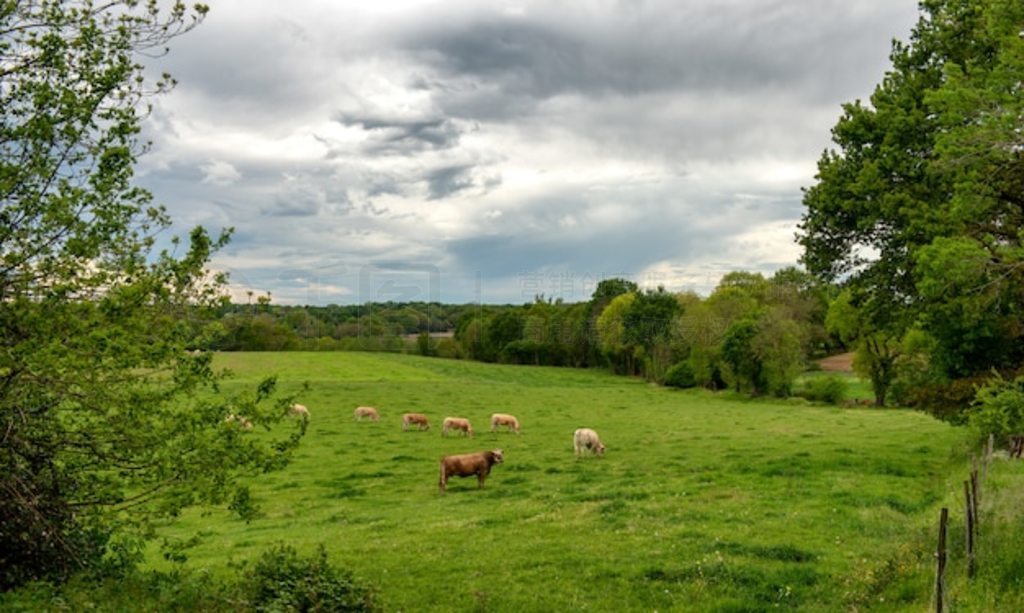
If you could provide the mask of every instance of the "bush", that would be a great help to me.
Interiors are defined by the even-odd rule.
[[[372,611],[376,609],[372,590],[358,582],[349,571],[336,569],[329,564],[325,548],[321,545],[313,558],[300,558],[295,550],[288,545],[280,544],[266,551],[251,568],[243,568],[243,576],[240,585],[243,600],[255,611]]]
[[[980,387],[976,393],[974,405],[967,411],[968,422],[978,442],[984,442],[990,434],[994,436],[997,443],[1003,445],[1007,444],[1010,435],[1024,433],[1024,375],[1008,382],[1001,377],[997,377],[990,382]]]
[[[442,337],[437,342],[436,353],[437,357],[452,359],[462,358],[461,350],[459,345],[453,338]]]
[[[90,572],[77,574],[65,582],[31,582],[18,589],[0,592],[0,611],[76,610],[189,612],[228,613],[242,612],[373,611],[378,609],[371,589],[355,580],[350,572],[336,569],[328,563],[325,549],[321,546],[314,556],[302,559],[290,546],[278,545],[266,551],[252,565],[242,564],[233,577],[216,578],[205,570],[198,572],[179,565],[169,572],[149,572],[131,571],[124,574],[102,576]]]
[[[835,376],[826,376],[824,377],[817,377],[807,380],[803,389],[798,395],[811,401],[818,402],[823,402],[837,405],[843,402],[847,396],[848,388],[848,383],[843,378]]]
[[[690,365],[686,362],[679,362],[669,368],[664,377],[664,385],[677,388],[691,388],[697,385],[695,374]]]
[[[898,403],[925,411],[936,418],[954,425],[963,425],[967,423],[968,409],[975,400],[979,389],[988,385],[993,375],[979,375],[973,377],[941,382],[923,382],[915,385],[897,386],[895,397]]]

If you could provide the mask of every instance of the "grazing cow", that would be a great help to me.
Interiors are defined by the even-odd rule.
[[[225,423],[233,423],[237,422],[241,428],[248,431],[253,429],[253,425],[251,421],[244,416],[237,416],[233,413],[229,413],[225,419]]]
[[[355,409],[354,414],[355,421],[361,421],[366,418],[374,422],[380,422],[380,416],[377,410],[372,407],[360,406]]]
[[[467,477],[475,474],[478,479],[478,488],[484,488],[485,479],[489,474],[493,465],[503,463],[503,453],[501,449],[492,450],[460,455],[443,456],[440,461],[440,474],[439,489],[445,492],[448,478],[452,476]]]
[[[294,404],[289,408],[288,415],[290,416],[301,417],[308,420],[310,416],[308,408],[301,404]]]
[[[499,426],[506,426],[511,433],[513,431],[518,434],[520,430],[519,422],[515,416],[507,414],[502,414],[496,413],[491,416],[491,432],[495,432]]]
[[[403,415],[402,422],[402,427],[403,431],[408,430],[410,425],[416,425],[419,430],[429,430],[430,426],[427,416],[419,413],[407,413]]]
[[[443,420],[442,431],[442,436],[447,437],[450,430],[456,430],[461,431],[470,437],[473,437],[473,429],[468,419],[455,417],[447,417]]]
[[[575,431],[573,436],[575,456],[579,457],[584,449],[589,450],[597,455],[603,455],[606,449],[605,445],[601,442],[597,434],[594,430],[587,428],[580,428]]]

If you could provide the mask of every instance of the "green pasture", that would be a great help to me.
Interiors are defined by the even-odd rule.
[[[757,611],[775,607],[830,611],[876,606],[923,610],[930,596],[931,558],[923,549],[939,505],[953,489],[951,476],[964,466],[960,432],[923,414],[901,410],[845,409],[668,389],[595,371],[493,365],[410,356],[336,353],[218,354],[216,364],[237,373],[231,385],[254,385],[263,374],[276,373],[283,392],[296,392],[312,414],[307,437],[291,464],[283,471],[254,478],[250,486],[264,516],[247,522],[223,509],[193,510],[162,529],[162,535],[183,540],[199,533],[200,543],[188,551],[190,565],[222,572],[230,562],[251,558],[274,542],[286,542],[306,553],[325,543],[332,558],[378,588],[381,603],[390,611],[450,610],[537,611],[712,610]],[[506,462],[495,467],[483,491],[473,478],[452,480],[447,493],[438,492],[438,459],[442,454],[503,448]],[[609,449],[604,458],[574,459],[571,433],[580,425],[596,429]],[[478,433],[474,439],[441,437],[439,424],[445,415],[469,417]],[[515,413],[522,425],[522,435],[487,432],[492,412]],[[407,411],[427,413],[435,427],[426,432],[402,432],[399,419]],[[351,411],[359,404],[379,407],[381,423],[354,422]],[[168,564],[153,553],[151,564],[162,569]]]
[[[827,378],[834,378],[844,382],[846,386],[845,400],[857,403],[874,402],[874,394],[870,380],[864,379],[852,373],[844,372],[829,372],[820,370],[806,372],[796,379],[794,390],[798,394],[810,381]]]

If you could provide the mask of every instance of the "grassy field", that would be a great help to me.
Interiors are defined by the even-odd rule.
[[[395,355],[344,353],[220,354],[216,363],[236,372],[235,385],[253,385],[262,374],[276,373],[283,391],[298,391],[304,381],[312,387],[298,398],[312,413],[308,436],[288,469],[254,479],[251,488],[265,515],[248,523],[222,510],[195,510],[163,529],[165,535],[183,539],[200,533],[201,543],[189,551],[190,564],[221,572],[230,561],[251,558],[273,542],[286,542],[307,553],[323,542],[334,560],[378,587],[381,602],[390,611],[446,610],[545,611],[568,610],[762,610],[776,606],[809,610],[926,607],[930,596],[931,557],[924,544],[940,504],[953,490],[951,475],[963,468],[962,433],[919,413],[896,410],[842,409],[667,389],[603,373],[565,369],[502,366]],[[482,492],[473,478],[450,481],[447,494],[437,491],[439,455],[496,448],[504,448],[506,463],[496,466]],[[572,431],[581,425],[597,429],[609,449],[605,457],[576,460],[572,450]],[[440,421],[446,414],[468,417],[478,431],[475,439],[440,437]],[[523,434],[488,433],[487,419],[495,411],[518,415]],[[436,425],[428,432],[402,432],[401,412],[426,412]],[[379,407],[381,423],[354,423],[351,412],[359,404]],[[155,568],[167,564],[153,555]]]

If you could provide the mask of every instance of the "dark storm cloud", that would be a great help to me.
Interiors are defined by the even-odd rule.
[[[371,134],[363,148],[365,152],[372,154],[388,154],[411,155],[427,150],[438,150],[451,148],[457,145],[459,141],[460,131],[451,120],[440,118],[419,119],[415,118],[400,119],[350,113],[337,113],[334,119],[345,126],[358,126]]]
[[[885,52],[888,40],[869,33],[885,31],[886,21],[907,11],[897,3],[877,2],[869,12],[852,3],[833,1],[809,3],[776,2],[687,4],[648,3],[601,11],[538,9],[521,18],[479,13],[467,19],[428,22],[420,29],[408,33],[403,45],[417,58],[454,82],[438,98],[468,113],[476,101],[480,116],[488,116],[488,108],[509,111],[523,108],[523,98],[542,100],[563,94],[631,96],[675,90],[731,92],[749,92],[774,88],[799,89],[810,97],[835,99],[837,83],[865,76],[856,54]],[[503,97],[519,101],[510,105]]]
[[[445,198],[460,191],[473,187],[474,183],[471,173],[474,167],[467,165],[453,166],[440,168],[429,172],[426,176],[428,187],[428,199],[435,200]]]

